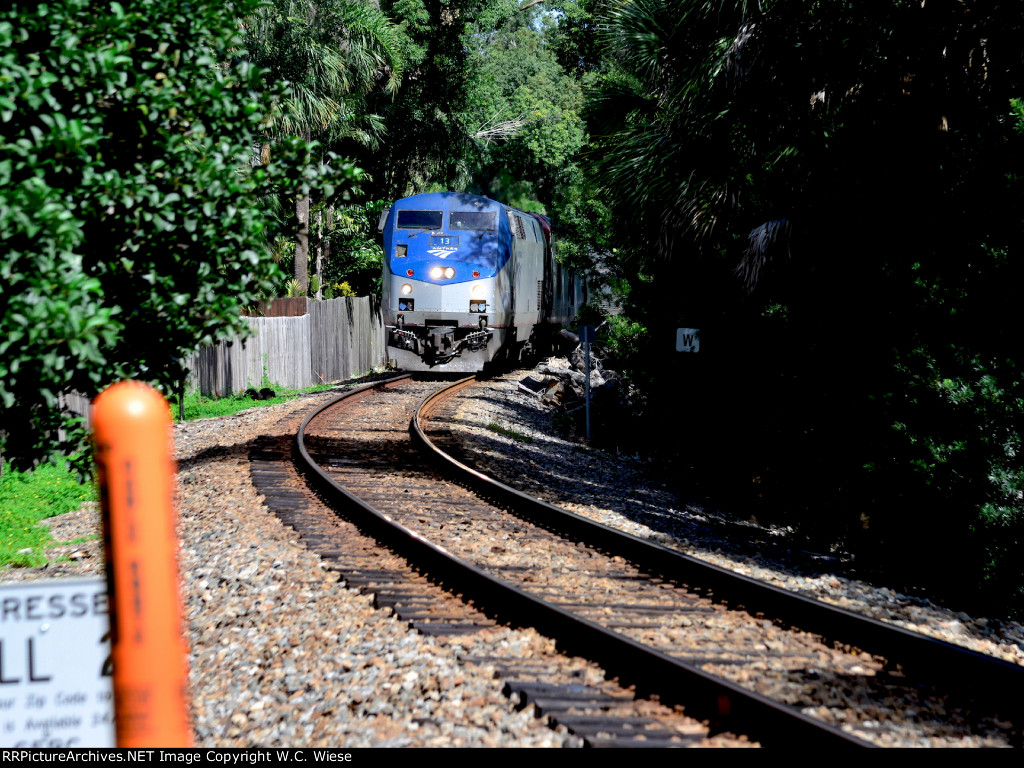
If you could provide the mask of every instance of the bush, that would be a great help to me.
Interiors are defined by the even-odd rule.
[[[254,11],[257,0],[227,4],[205,0],[137,0],[129,5],[78,0],[57,0],[47,3],[22,2],[0,11],[0,243],[5,257],[0,268],[0,433],[6,453],[19,468],[40,458],[76,449],[84,431],[56,412],[58,394],[71,388],[90,396],[119,378],[138,377],[171,391],[182,374],[180,358],[196,347],[243,329],[239,308],[268,292],[279,275],[266,243],[277,233],[261,209],[261,199],[295,189],[324,171],[304,142],[284,139],[275,145],[273,165],[253,168],[250,160],[270,103],[257,69],[238,56],[238,16]],[[353,178],[352,167],[335,163],[339,177]],[[68,430],[64,445],[55,444],[56,427]]]

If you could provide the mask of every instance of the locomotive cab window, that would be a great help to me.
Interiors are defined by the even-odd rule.
[[[401,229],[438,230],[442,229],[442,222],[443,212],[439,210],[398,210],[397,227]]]
[[[496,230],[497,220],[497,212],[459,211],[452,211],[450,214],[450,229],[455,230],[469,230],[492,231]]]

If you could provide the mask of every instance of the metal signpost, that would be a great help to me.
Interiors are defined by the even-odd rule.
[[[0,587],[0,747],[33,748],[115,747],[113,688],[111,679],[108,604],[104,579],[34,582]]]
[[[581,326],[579,336],[584,343],[586,377],[585,384],[586,428],[586,438],[589,442],[591,438],[591,403],[590,380],[590,343],[596,340],[596,330],[594,326]]]

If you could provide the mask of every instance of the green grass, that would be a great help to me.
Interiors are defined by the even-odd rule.
[[[486,428],[491,431],[525,443],[533,443],[532,438],[529,436],[506,428],[496,423],[490,423],[485,426]]]
[[[331,389],[334,385],[322,384],[299,390],[286,390],[271,386],[278,396],[265,400],[254,400],[240,393],[220,398],[209,397],[198,394],[186,395],[184,402],[184,421],[197,419],[228,416],[253,407],[271,405],[283,403],[299,395]],[[172,412],[175,420],[179,421],[180,408],[176,400],[172,404]]]
[[[47,528],[38,525],[41,520],[76,509],[85,501],[96,500],[97,496],[93,483],[80,484],[76,472],[66,465],[43,465],[30,472],[15,472],[5,465],[0,481],[0,565],[38,566],[46,563],[45,549],[55,543]]]

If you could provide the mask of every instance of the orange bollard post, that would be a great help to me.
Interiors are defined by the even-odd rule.
[[[93,432],[103,514],[111,624],[116,739],[118,747],[188,747],[193,745],[187,701],[187,645],[184,638],[177,562],[176,513],[173,500],[175,467],[171,452],[171,424],[169,404],[157,390],[142,382],[124,381],[107,388],[93,401]]]

